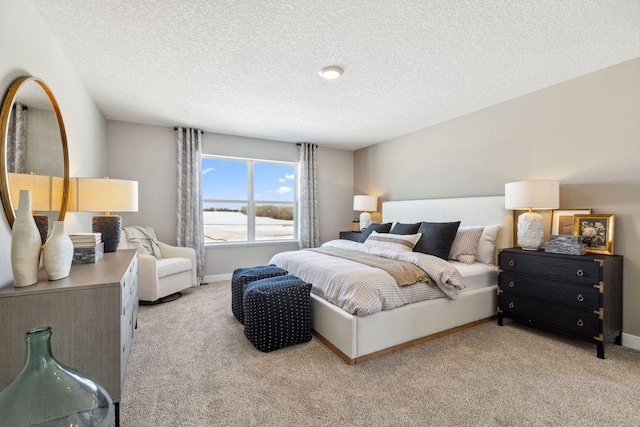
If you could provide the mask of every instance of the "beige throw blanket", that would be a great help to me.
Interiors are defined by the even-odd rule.
[[[427,283],[432,286],[435,285],[427,273],[417,266],[409,262],[391,259],[355,250],[332,247],[322,247],[320,248],[307,249],[309,250],[328,255],[343,258],[373,267],[381,269],[391,275],[399,286],[406,286],[421,282]]]
[[[152,255],[158,259],[162,259],[162,257],[158,242],[154,230],[150,227],[133,226],[131,227],[125,227],[125,229],[129,242],[136,244],[140,253]]]

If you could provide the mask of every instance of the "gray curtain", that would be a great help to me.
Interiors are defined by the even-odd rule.
[[[300,236],[300,248],[313,248],[321,245],[318,212],[318,205],[317,201],[318,197],[317,160],[317,145],[308,143],[298,143],[300,155],[300,214],[299,218]]]
[[[202,131],[197,129],[175,127],[175,136],[177,148],[177,245],[185,247],[191,247],[195,249],[197,262],[197,285],[201,284],[204,278],[204,255],[203,206],[201,182],[201,167],[202,145],[201,141]]]
[[[26,173],[27,130],[28,120],[28,109],[24,104],[16,103],[12,106],[7,134],[7,151],[6,156],[8,172],[22,173]]]

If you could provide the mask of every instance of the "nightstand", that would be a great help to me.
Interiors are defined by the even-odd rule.
[[[342,231],[340,232],[339,233],[339,238],[342,239],[349,240],[357,242],[360,242],[362,237],[363,233],[359,232],[347,231]]]
[[[498,301],[498,324],[502,326],[504,317],[593,341],[597,346],[597,357],[604,359],[604,342],[613,341],[617,344],[621,345],[622,321],[622,281],[623,257],[614,255],[588,254],[581,256],[547,253],[543,251],[525,251],[518,248],[502,250],[499,254]]]

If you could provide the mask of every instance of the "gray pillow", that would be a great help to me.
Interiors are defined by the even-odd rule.
[[[381,224],[377,223],[372,223],[366,229],[361,237],[360,242],[364,243],[368,237],[372,234],[373,230],[379,233],[389,233],[392,223],[385,223]]]
[[[422,236],[413,249],[414,251],[436,256],[443,259],[448,260],[450,251],[461,221],[456,222],[440,223],[422,222],[419,227],[417,232],[422,234]]]
[[[421,223],[409,224],[405,224],[397,222],[393,227],[391,231],[392,234],[406,235],[415,234],[417,233]]]

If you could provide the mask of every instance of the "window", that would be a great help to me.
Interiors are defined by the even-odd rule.
[[[297,165],[293,163],[276,162],[213,156],[202,156],[202,186],[204,213],[204,243],[250,242],[263,241],[292,240],[297,239],[297,196],[296,183]]]

